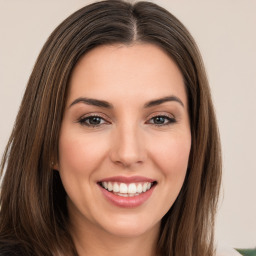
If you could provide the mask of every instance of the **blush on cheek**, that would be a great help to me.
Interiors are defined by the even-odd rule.
[[[172,178],[177,177],[181,177],[183,180],[183,176],[185,176],[187,170],[188,162],[190,151],[190,143],[182,143],[178,142],[180,143],[171,143],[163,148],[160,152],[155,152],[155,160],[162,171],[166,176],[170,176]],[[183,173],[185,175],[180,175]]]
[[[98,139],[91,135],[83,135],[82,137],[80,133],[75,136],[68,136],[63,133],[63,137],[60,137],[59,150],[59,156],[60,168],[65,165],[65,170],[80,173],[86,173],[90,170],[92,170],[96,168],[98,164],[100,164],[106,153],[106,141],[102,139]]]

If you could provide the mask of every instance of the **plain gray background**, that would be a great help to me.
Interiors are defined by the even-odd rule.
[[[217,240],[232,247],[256,247],[256,148],[256,57],[256,0],[179,0],[167,1],[155,0],[154,2],[166,8],[181,20],[188,28],[196,40],[203,55],[211,87],[219,124],[222,142],[224,171],[221,201],[217,221],[216,232]],[[0,154],[2,154],[10,134],[27,81],[37,56],[46,39],[55,27],[65,18],[74,11],[93,1],[69,0],[0,0],[0,117],[1,121],[0,130]]]

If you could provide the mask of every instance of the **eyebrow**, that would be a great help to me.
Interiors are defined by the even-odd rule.
[[[79,97],[71,103],[69,107],[79,103],[83,103],[89,105],[111,109],[113,108],[113,105],[106,101],[102,100],[95,99],[82,97]],[[144,108],[149,108],[155,106],[160,105],[166,102],[173,101],[178,102],[183,108],[184,106],[184,105],[180,98],[179,98],[175,96],[168,96],[162,98],[153,100],[148,102],[144,104]]]
[[[145,104],[144,107],[147,108],[155,106],[162,104],[166,102],[173,101],[178,102],[183,108],[184,106],[184,105],[180,98],[177,97],[172,95],[173,96],[169,96],[158,99],[153,100]]]
[[[81,97],[79,98],[78,98],[71,103],[69,107],[70,107],[78,103],[83,103],[89,105],[111,109],[113,108],[113,105],[107,102],[108,101],[94,99],[82,97]]]

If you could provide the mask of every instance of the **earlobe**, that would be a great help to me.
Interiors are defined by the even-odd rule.
[[[51,168],[58,171],[59,169],[59,164],[54,162],[51,162]]]

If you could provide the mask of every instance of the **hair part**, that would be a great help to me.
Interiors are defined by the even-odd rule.
[[[171,14],[164,9],[150,2],[140,2],[133,4],[116,0],[108,0],[89,5],[77,11],[60,24],[49,37],[40,53],[28,82],[15,124],[2,160],[1,169],[3,179],[0,200],[0,249],[8,251],[14,250],[9,248],[19,248],[21,255],[77,255],[68,227],[68,214],[66,206],[66,193],[62,185],[58,172],[52,169],[51,162],[58,160],[58,146],[59,134],[68,91],[69,79],[73,69],[81,57],[93,48],[102,45],[145,43],[150,43],[158,46],[166,52],[178,66],[183,76],[189,104],[189,111],[192,141],[189,165],[183,186],[178,197],[173,205],[163,218],[157,251],[158,255],[171,255],[182,256],[203,255],[212,256],[214,252],[214,218],[217,206],[221,177],[221,154],[218,130],[208,83],[202,59],[196,44],[187,29]]]

